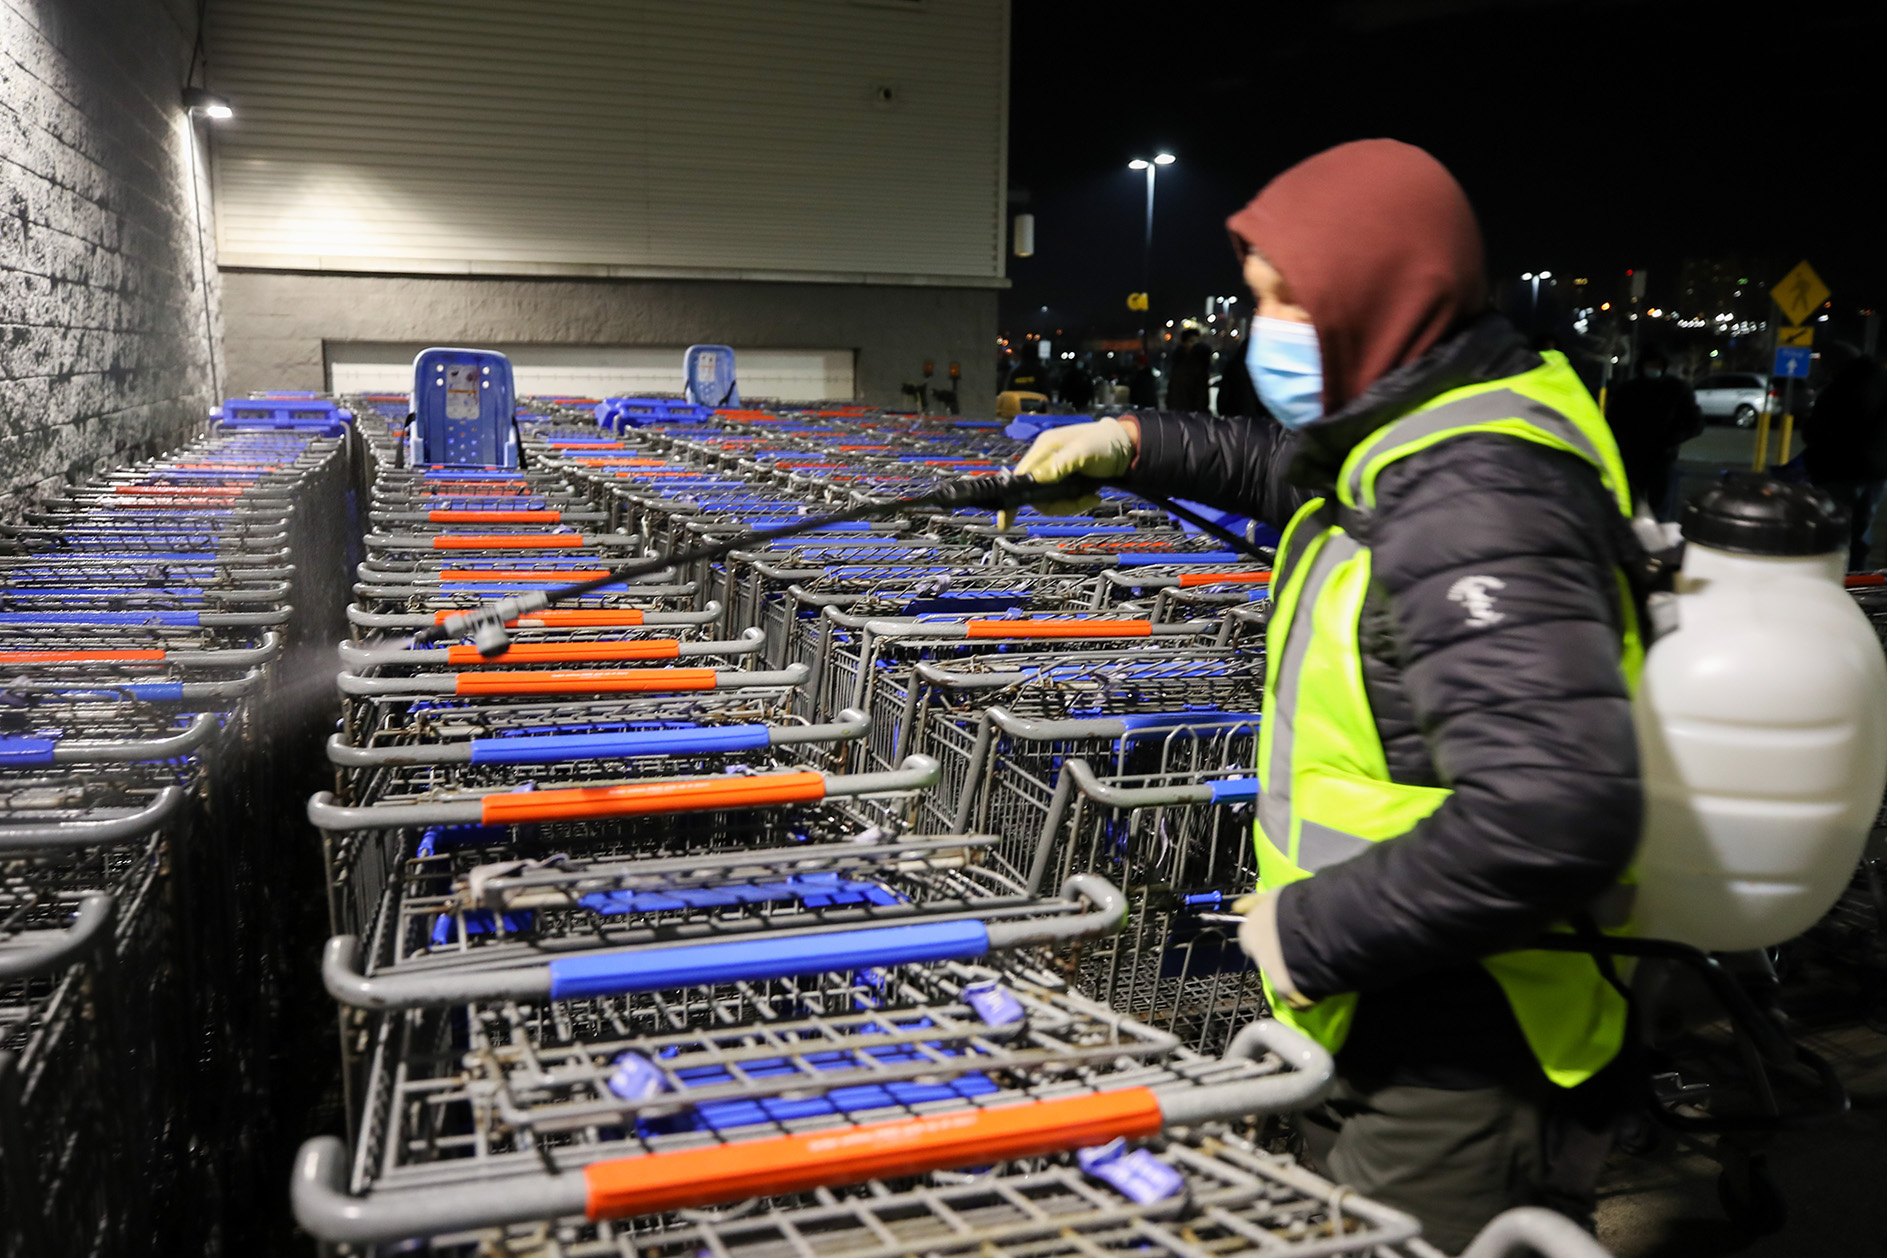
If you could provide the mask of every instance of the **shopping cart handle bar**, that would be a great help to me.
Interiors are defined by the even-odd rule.
[[[432,550],[508,550],[577,549],[598,544],[593,536],[574,533],[555,533],[551,534],[449,534],[434,536],[427,540]],[[410,544],[407,539],[399,538],[388,544]]]
[[[1269,584],[1272,574],[1270,570],[1253,571],[1201,572],[1180,574],[1177,578],[1177,586],[1184,588],[1214,584]]]
[[[1119,787],[1103,782],[1084,759],[1070,758],[1064,762],[1062,770],[1084,796],[1107,807],[1126,808],[1188,804],[1207,804],[1215,802],[1210,783],[1201,783],[1148,787]]]
[[[677,659],[681,657],[681,641],[674,639],[641,639],[624,641],[528,643],[514,644],[493,655],[485,656],[474,645],[454,645],[434,650],[417,649],[389,662],[395,663],[444,663],[452,665],[553,663],[568,664],[620,661]]]
[[[1148,1088],[1127,1088],[998,1108],[956,1111],[824,1131],[594,1163],[583,1170],[589,1189],[585,1211],[592,1221],[856,1183],[1042,1155],[1104,1143],[1115,1138],[1145,1138],[1160,1132],[1159,1103]]]
[[[1255,1115],[1299,1111],[1315,1103],[1326,1093],[1334,1077],[1334,1061],[1330,1053],[1304,1034],[1274,1019],[1266,1016],[1249,1023],[1235,1035],[1224,1056],[1226,1060],[1259,1060],[1267,1053],[1274,1054],[1290,1067],[1289,1071],[1160,1093],[1160,1107],[1166,1124],[1185,1126],[1214,1121],[1228,1121]]]
[[[727,809],[740,809],[823,800],[827,794],[825,775],[816,771],[792,771],[737,777],[722,776],[488,795],[481,800],[480,823],[490,825],[609,819]]]
[[[941,766],[937,760],[921,754],[907,755],[895,770],[829,777],[826,784],[826,798],[863,796],[884,793],[903,793],[933,787],[941,778]]]
[[[456,674],[449,692],[464,696],[488,694],[539,695],[617,693],[672,693],[720,688],[720,669],[698,668],[694,669],[639,669],[515,671],[507,670]],[[777,679],[782,674],[768,674]]]
[[[810,665],[797,661],[780,671],[698,668],[679,669],[497,670],[398,678],[363,677],[349,670],[338,673],[337,682],[341,693],[352,696],[427,694],[542,696],[636,693],[676,693],[756,687],[790,687],[802,685],[810,675]]]
[[[297,1221],[319,1239],[333,1243],[381,1243],[583,1213],[593,1220],[639,1215],[1029,1157],[1159,1133],[1161,1116],[1155,1095],[1147,1088],[1128,1088],[996,1108],[967,1110],[591,1163],[580,1174],[540,1171],[459,1186],[399,1190],[361,1199],[346,1193],[344,1148],[336,1137],[318,1137],[305,1143],[297,1159],[292,1198]]]
[[[466,970],[451,970],[371,976],[364,975],[358,967],[358,938],[350,935],[330,937],[322,954],[322,975],[325,988],[334,999],[350,1007],[370,1009],[396,1009],[450,1005],[475,1001],[504,999],[540,1001],[551,996],[552,968],[538,963]]]
[[[991,921],[987,926],[988,947],[992,952],[1022,947],[1070,943],[1116,933],[1124,927],[1129,912],[1126,897],[1109,881],[1095,874],[1075,874],[1063,883],[1061,894],[1068,901],[1084,899],[1090,904],[1086,911],[1079,914]]]
[[[32,978],[59,969],[82,956],[111,922],[115,897],[104,891],[89,891],[83,895],[69,927],[60,931],[32,931],[18,937],[11,943],[0,944],[0,983]]]
[[[563,522],[565,513],[557,509],[484,510],[483,509],[432,509],[425,514],[426,522],[436,524],[555,524]],[[599,515],[579,513],[580,518],[603,518]]]
[[[467,747],[470,764],[548,764],[575,760],[735,753],[764,749],[770,745],[769,730],[765,724],[740,724],[720,726],[527,737],[474,738]]]
[[[1149,620],[1018,620],[986,619],[965,621],[963,625],[964,637],[975,639],[990,638],[1134,638],[1151,636],[1153,627]]]
[[[0,651],[0,664],[44,663],[48,664],[85,663],[156,662],[167,659],[167,651],[160,649],[136,649],[132,650],[76,650]]]
[[[980,920],[957,920],[810,934],[680,945],[560,958],[548,963],[551,999],[573,999],[734,982],[755,982],[876,967],[980,958],[992,949],[990,932]]]
[[[828,724],[784,725],[770,727],[770,741],[772,746],[781,746],[849,740],[861,737],[871,728],[871,717],[861,709],[847,707],[836,713],[836,721]]]
[[[1460,1258],[1520,1258],[1536,1254],[1541,1258],[1611,1258],[1611,1253],[1599,1241],[1564,1214],[1539,1206],[1523,1206],[1509,1209],[1488,1222],[1461,1254]]]
[[[645,613],[638,609],[542,609],[505,622],[509,627],[552,628],[617,627],[635,627],[645,624]],[[429,623],[442,625],[455,616],[461,614],[458,610],[435,612]]]
[[[69,764],[104,763],[134,763],[166,760],[185,755],[201,747],[220,726],[219,716],[212,713],[199,713],[186,728],[166,737],[116,741],[94,740],[60,740],[52,747],[49,759],[40,763]],[[0,748],[0,763],[5,763],[5,751]]]
[[[1134,713],[1119,718],[1123,727],[1122,737],[1129,739],[1140,738],[1164,738],[1177,733],[1245,730],[1249,734],[1257,734],[1261,724],[1261,715],[1254,712],[1237,712],[1184,711],[1160,713]]]
[[[638,608],[555,609],[529,613],[505,623],[510,627],[564,629],[572,628],[696,626],[711,623],[720,617],[722,606],[711,599],[700,611],[650,611]],[[351,603],[347,609],[349,624],[365,629],[416,629],[440,624],[470,609],[458,608],[428,613],[370,613]],[[694,582],[633,591],[637,597],[683,597],[695,593]],[[379,587],[356,585],[356,592]],[[433,595],[458,593],[434,590]]]
[[[118,816],[64,821],[48,821],[0,825],[0,851],[10,852],[49,849],[64,849],[113,843],[144,835],[168,820],[182,805],[186,793],[178,786],[166,786],[144,807]]]
[[[1214,779],[1207,783],[1211,796],[1211,802],[1217,804],[1248,802],[1255,802],[1261,794],[1259,779],[1255,776]]]
[[[199,626],[199,613],[192,611],[151,610],[147,611],[33,611],[0,613],[0,625],[28,626],[47,625],[102,626],[155,626],[195,628]]]

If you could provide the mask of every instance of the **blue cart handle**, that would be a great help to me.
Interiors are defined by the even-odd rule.
[[[957,919],[863,928],[770,931],[731,940],[609,950],[487,970],[423,971],[364,976],[357,967],[355,936],[332,937],[323,956],[323,980],[330,994],[346,1005],[386,1009],[452,1005],[490,999],[571,999],[729,982],[757,981],[906,964],[978,958],[1007,948],[1073,941],[1118,931],[1126,921],[1126,898],[1107,881],[1094,875],[1077,875],[1064,884],[1065,897],[1089,901],[1084,911],[991,921]]]
[[[327,745],[330,762],[339,767],[356,768],[427,763],[527,765],[591,760],[736,753],[796,744],[840,742],[860,738],[871,728],[868,714],[850,707],[838,713],[836,722],[828,724],[786,725],[745,724],[579,734],[474,738],[465,742],[358,747],[347,742],[345,733],[332,735]]]

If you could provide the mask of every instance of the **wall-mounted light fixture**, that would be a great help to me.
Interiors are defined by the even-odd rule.
[[[233,111],[227,99],[203,87],[188,87],[183,90],[182,102],[186,110],[193,115],[199,115],[215,120],[224,120],[233,117]]]

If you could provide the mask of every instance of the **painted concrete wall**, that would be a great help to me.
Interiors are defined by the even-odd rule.
[[[992,407],[995,392],[996,292],[986,288],[676,280],[573,280],[350,275],[228,269],[222,279],[227,315],[228,382],[232,395],[260,388],[325,388],[324,341],[424,341],[440,344],[520,343],[626,346],[717,342],[738,347],[855,349],[859,401],[890,406],[901,402],[900,383],[920,379],[923,361],[933,360],[941,383],[952,360],[963,365],[965,411]]]
[[[0,503],[16,503],[75,478],[175,444],[202,422],[215,394],[221,312],[202,121],[193,125],[179,103],[195,33],[195,5],[187,0],[0,0]]]

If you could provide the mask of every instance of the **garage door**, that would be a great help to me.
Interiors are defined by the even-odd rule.
[[[512,360],[519,395],[568,395],[592,397],[677,394],[681,391],[684,346],[662,347],[549,346],[480,344],[475,348],[499,350]],[[788,402],[855,399],[855,351],[848,349],[770,349],[735,347],[742,401],[766,399]],[[333,393],[403,393],[411,390],[411,361],[426,345],[421,343],[326,342],[327,388]]]

